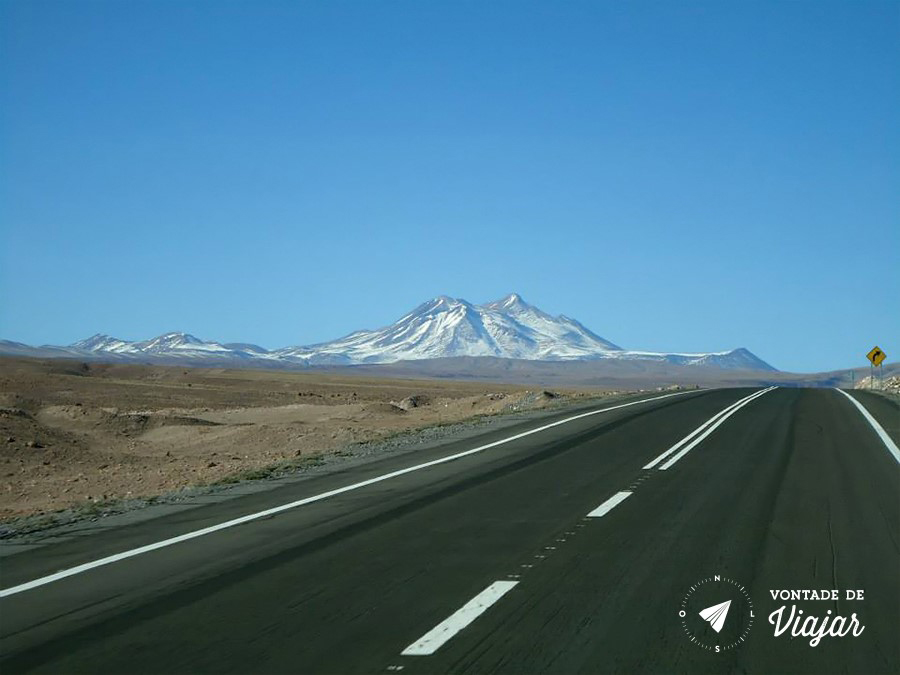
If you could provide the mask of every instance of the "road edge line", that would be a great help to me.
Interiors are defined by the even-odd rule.
[[[839,388],[834,389],[842,394],[854,404],[878,435],[898,464],[900,464],[900,450],[881,425],[861,403],[845,391]]]

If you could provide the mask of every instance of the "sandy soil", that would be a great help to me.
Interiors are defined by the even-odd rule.
[[[158,495],[185,487],[236,479],[286,461],[297,462],[346,448],[349,444],[377,440],[404,431],[518,409],[542,407],[570,398],[598,395],[598,391],[576,390],[549,393],[510,386],[435,380],[409,380],[264,371],[186,368],[0,358],[0,521],[114,500]]]

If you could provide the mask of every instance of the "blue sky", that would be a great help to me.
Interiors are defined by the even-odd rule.
[[[631,349],[705,351],[744,346],[783,370],[810,371],[865,365],[864,354],[877,342],[894,361],[900,354],[900,189],[900,2],[885,2],[194,2],[2,1],[0,17],[0,337],[36,344],[67,343],[99,331],[134,340],[177,329],[220,341],[251,341],[270,347],[311,343],[391,322],[425,299],[444,293],[482,303],[514,291],[546,311],[574,316],[600,335]]]

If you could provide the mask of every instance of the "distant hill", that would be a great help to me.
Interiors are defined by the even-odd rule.
[[[270,350],[248,343],[221,343],[203,340],[183,332],[166,333],[149,340],[130,342],[99,333],[68,346],[31,346],[0,340],[0,354],[42,357],[67,357],[164,363],[173,364],[306,368],[314,366],[380,364],[464,357],[481,357],[542,362],[602,361],[608,363],[633,362],[705,367],[729,370],[777,372],[774,368],[745,348],[699,353],[653,352],[624,349],[592,332],[576,320],[562,315],[555,317],[527,303],[516,293],[495,302],[475,305],[465,300],[441,296],[422,304],[392,324],[376,330],[360,330],[331,342]]]

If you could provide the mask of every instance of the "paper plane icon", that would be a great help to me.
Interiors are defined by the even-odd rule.
[[[700,617],[708,622],[717,633],[722,630],[731,602],[729,599],[728,601],[709,607],[699,612]]]

